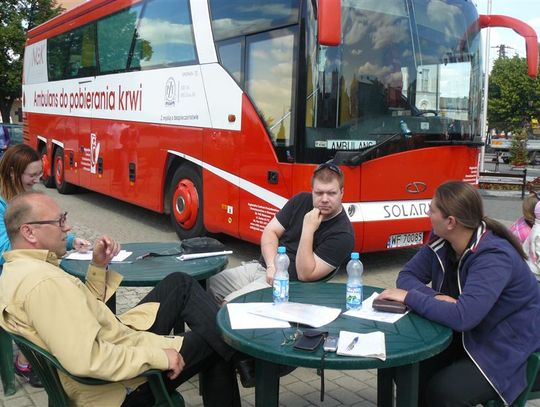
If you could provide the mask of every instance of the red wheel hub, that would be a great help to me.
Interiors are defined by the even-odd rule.
[[[57,157],[55,161],[55,177],[56,185],[61,185],[63,181],[64,173],[63,165],[63,161],[61,156],[57,156]]]
[[[41,176],[45,179],[50,177],[51,176],[50,165],[48,157],[46,153],[43,153],[43,154],[41,157],[43,173],[43,176]]]
[[[197,190],[193,182],[188,179],[181,179],[179,182],[173,194],[173,208],[172,208],[176,221],[185,229],[189,229],[193,227],[196,222],[199,208],[199,203]]]

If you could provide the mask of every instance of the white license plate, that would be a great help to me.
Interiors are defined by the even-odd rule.
[[[394,248],[414,246],[421,245],[423,242],[423,232],[414,232],[416,233],[400,234],[391,235],[388,240],[387,244],[387,248]]]

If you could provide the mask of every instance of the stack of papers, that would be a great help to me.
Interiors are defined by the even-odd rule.
[[[384,332],[378,331],[366,334],[362,334],[346,331],[340,331],[339,336],[337,352],[338,355],[348,356],[367,357],[377,358],[384,361],[386,360],[385,337]]]
[[[279,320],[298,323],[310,326],[316,328],[328,324],[336,319],[341,312],[341,309],[302,303],[287,302],[277,304],[269,303],[265,303],[253,308],[250,312],[254,314],[263,316]]]
[[[227,304],[231,328],[236,329],[279,328],[286,327],[290,327],[289,321],[310,326],[316,328],[328,324],[337,318],[341,312],[341,309],[308,304],[287,302],[276,305],[272,303],[244,303],[240,304],[234,303]]]
[[[250,329],[273,328],[287,328],[291,325],[287,322],[258,315],[256,315],[250,312],[253,308],[265,304],[263,303],[230,303],[226,304],[229,315],[230,323],[232,329]]]
[[[345,312],[344,315],[382,322],[393,323],[397,322],[401,318],[409,312],[409,311],[402,314],[383,312],[375,310],[372,307],[373,300],[379,295],[376,291],[370,297],[363,301],[361,309],[356,310],[350,310]]]

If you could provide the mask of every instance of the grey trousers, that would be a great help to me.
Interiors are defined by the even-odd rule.
[[[213,276],[207,280],[207,290],[219,305],[226,303],[237,297],[262,288],[267,288],[271,286],[266,282],[266,269],[256,260],[251,262],[245,262],[241,265],[237,267],[227,269]]]

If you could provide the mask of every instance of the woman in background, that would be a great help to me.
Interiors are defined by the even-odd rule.
[[[499,397],[507,406],[516,399],[526,386],[526,362],[529,355],[540,348],[540,292],[538,285],[525,260],[526,256],[521,245],[505,226],[494,220],[484,216],[481,197],[475,188],[465,182],[448,182],[439,186],[430,204],[429,214],[433,230],[430,240],[405,266],[398,276],[396,287],[382,292],[379,298],[400,301],[421,316],[449,327],[454,331],[453,340],[449,347],[440,354],[420,363],[420,405],[437,406],[474,406]]]
[[[534,213],[536,204],[539,202],[539,198],[536,192],[531,191],[529,196],[528,196],[523,200],[522,207],[523,216],[518,219],[510,226],[510,230],[512,234],[516,236],[520,241],[523,244],[528,237],[530,233],[535,222],[535,213]]]
[[[24,144],[19,144],[7,149],[0,161],[0,275],[2,266],[4,262],[3,253],[11,249],[11,245],[7,235],[4,220],[4,215],[7,204],[14,197],[23,192],[33,190],[34,185],[40,182],[42,174],[42,163],[39,154],[32,148]],[[41,383],[39,379],[32,370],[26,358],[19,351],[15,361],[15,372],[29,382],[32,387],[42,387]],[[77,238],[72,234],[68,234],[67,239],[67,250],[75,249],[78,251],[85,252],[89,250],[91,246],[89,242],[85,239]]]

